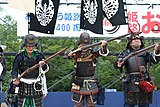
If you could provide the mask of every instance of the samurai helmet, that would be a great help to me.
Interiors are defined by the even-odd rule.
[[[133,41],[131,40],[140,39],[141,43],[141,47],[145,46],[144,45],[143,40],[144,42],[144,37],[143,36],[139,36],[139,32],[131,32],[130,36],[128,37],[127,38],[128,42],[127,47],[128,49],[130,47],[130,43]]]
[[[83,32],[82,34],[81,32],[79,43],[80,41],[80,45],[81,44],[85,43],[83,44],[89,44],[90,42],[90,37],[89,33]]]
[[[35,46],[36,44],[36,40],[35,35],[31,34],[27,34],[24,39],[24,46]]]
[[[135,32],[131,32],[130,36],[128,37],[127,37],[129,44],[132,40],[136,39],[140,39],[142,42],[144,39],[144,37],[143,36],[139,36],[139,33]]]

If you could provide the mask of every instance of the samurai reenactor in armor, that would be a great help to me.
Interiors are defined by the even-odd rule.
[[[3,106],[6,107],[18,107],[17,94],[15,92],[15,87],[14,89],[15,85],[14,87],[12,80],[9,85],[5,94],[5,102],[3,102]]]
[[[0,46],[0,92],[2,92],[2,86],[3,82],[6,72],[6,59],[5,59],[2,46]],[[2,107],[4,105],[2,101],[2,103],[0,105]],[[0,97],[1,97],[1,96],[0,95]]]
[[[44,56],[42,53],[35,49],[36,45],[36,39],[34,35],[33,34],[29,34],[25,36],[24,41],[24,50],[19,52],[16,56],[13,63],[13,66],[11,74],[13,79],[13,85],[15,85],[17,86],[15,90],[16,92],[18,87],[18,94],[17,92],[18,102],[18,107],[42,107],[42,99],[46,93],[43,92],[46,91],[45,82],[42,81],[45,80],[45,75],[44,75],[48,70],[49,69],[47,64],[42,60],[46,58]],[[25,75],[19,80],[18,77],[20,75],[29,68],[35,65],[35,64],[39,64],[40,66],[40,67],[31,72],[30,72]]]
[[[123,68],[124,67],[126,71],[122,78],[122,86],[124,93],[124,107],[135,107],[135,105],[138,105],[138,107],[149,107],[149,104],[152,103],[152,92],[144,92],[140,86],[138,84],[143,80],[150,82],[153,84],[149,74],[149,68],[148,68],[151,63],[155,64],[159,62],[160,58],[160,48],[159,44],[156,44],[154,48],[154,53],[151,53],[147,51],[142,52],[136,55],[131,56],[131,57],[126,60],[121,60],[124,58],[128,55],[144,48],[144,37],[142,36],[137,35],[137,33],[133,33],[133,31],[130,36],[128,38],[128,43],[126,48],[118,57],[116,62],[115,63],[115,67],[119,69],[120,69],[121,73]]]
[[[1,84],[0,87],[0,91],[2,91],[2,85],[1,87],[2,83],[2,82],[5,76],[6,72],[6,59],[5,59],[2,47],[0,45],[0,80]]]
[[[102,40],[101,48],[95,51],[91,48],[86,49],[75,53],[72,52],[75,50],[70,51],[68,55],[69,58],[74,58],[74,62],[75,74],[72,79],[71,86],[71,92],[73,92],[72,99],[72,100],[74,103],[74,107],[84,107],[84,103],[86,100],[86,103],[87,107],[95,107],[97,100],[97,94],[99,90],[97,85],[98,81],[95,70],[96,66],[96,58],[98,58],[100,56],[107,56],[109,52],[109,51],[106,47],[107,42],[104,40]],[[90,44],[90,36],[88,33],[84,32],[82,33],[81,33],[79,41],[78,48],[85,46]]]

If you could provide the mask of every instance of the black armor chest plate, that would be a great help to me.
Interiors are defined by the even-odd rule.
[[[76,75],[82,77],[84,77],[93,76],[95,71],[95,65],[96,65],[94,60],[96,59],[93,59],[93,54],[92,56],[91,50],[86,50],[88,51],[83,52],[85,51],[81,52],[81,54],[77,55],[77,57],[76,61],[77,59],[76,63],[77,61],[76,66]]]
[[[139,70],[140,72],[139,67],[144,66],[146,69],[146,63],[144,53],[142,53],[142,54],[134,56],[128,59],[125,63],[125,67],[127,71],[127,73],[139,72]]]
[[[24,57],[21,67],[22,65],[20,72],[21,73],[25,72],[24,71],[38,63],[36,59],[37,59],[36,56],[32,57],[28,57],[24,55]],[[33,70],[35,71],[29,73],[24,76],[24,78],[37,78],[39,74],[39,70],[37,69]]]

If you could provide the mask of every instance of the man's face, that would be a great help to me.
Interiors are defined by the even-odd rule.
[[[141,40],[138,38],[134,39],[133,39],[130,44],[131,47],[136,50],[136,49],[140,49],[141,44]]]
[[[84,43],[88,43],[89,42],[88,39],[84,39]]]
[[[26,46],[26,49],[28,53],[32,53],[34,49],[34,46]]]

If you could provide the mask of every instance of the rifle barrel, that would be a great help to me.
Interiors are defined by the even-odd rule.
[[[126,33],[128,34],[124,34],[124,35],[112,38],[105,40],[108,42],[115,40],[120,38],[125,37],[131,33]]]
[[[77,49],[73,51],[72,52],[72,53],[76,53],[76,52],[84,50],[92,47],[97,46],[101,44],[101,42],[98,42],[88,45],[85,46]],[[108,39],[104,39],[108,42],[109,42],[120,38],[125,37],[131,33],[128,33],[120,36],[119,36]]]
[[[53,58],[53,57],[57,56],[61,53],[65,51],[67,48],[65,48],[60,51],[52,55],[44,60],[46,62],[47,62]]]
[[[123,61],[124,61],[133,56],[148,50],[155,47],[155,44],[152,45],[137,51],[130,54],[124,58],[123,57]],[[160,43],[160,42],[158,42],[159,45]],[[156,43],[156,44],[157,44],[157,43]]]

